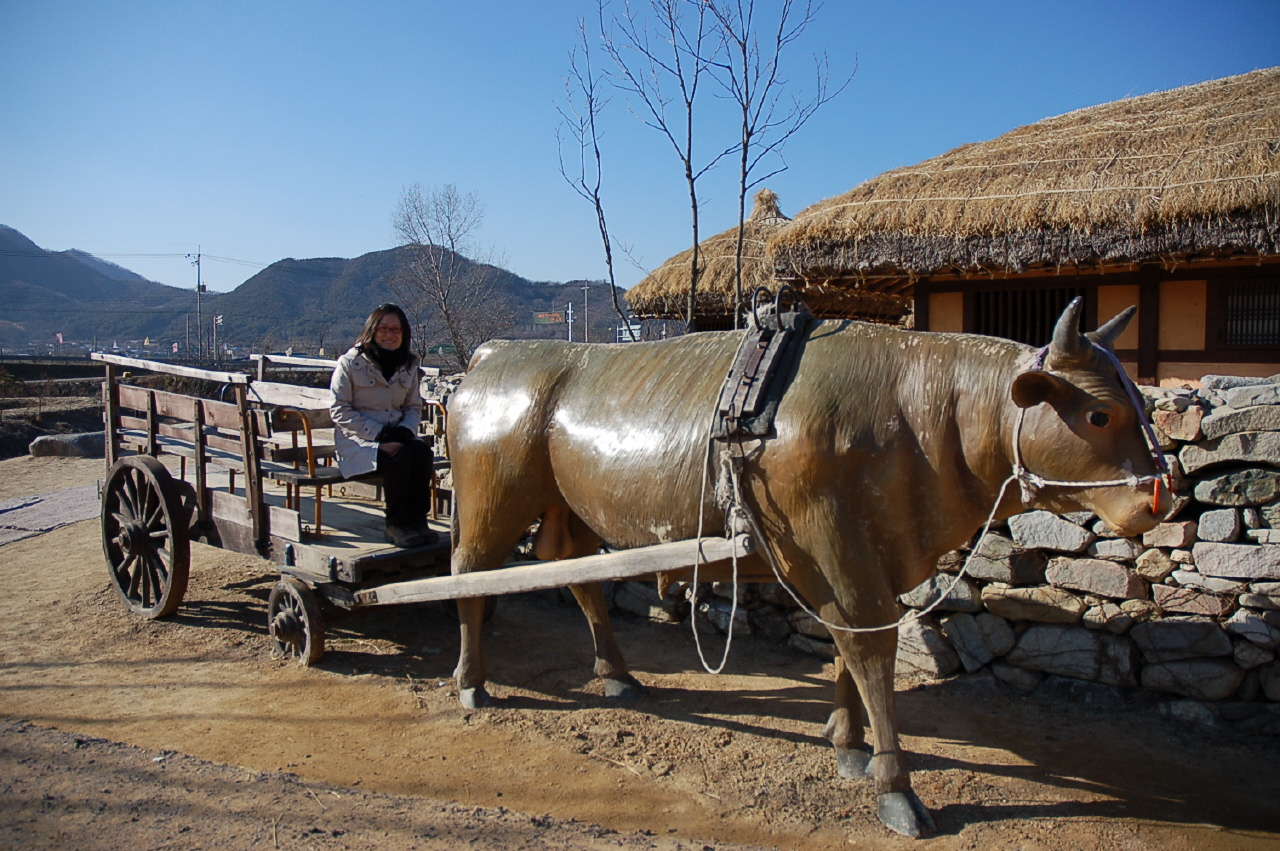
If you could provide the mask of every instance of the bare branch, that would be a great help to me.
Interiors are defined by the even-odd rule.
[[[735,270],[736,292],[735,327],[739,319],[744,295],[742,289],[742,259],[745,230],[745,202],[747,190],[787,168],[785,163],[763,175],[753,176],[766,156],[780,156],[785,143],[800,130],[820,107],[841,93],[851,80],[853,73],[834,92],[829,88],[828,63],[825,55],[819,64],[813,96],[808,99],[794,98],[789,107],[782,108],[779,101],[788,82],[780,76],[783,53],[814,23],[819,7],[809,0],[797,9],[796,0],[782,0],[770,38],[762,48],[756,20],[755,0],[703,0],[715,21],[721,41],[721,60],[711,65],[711,73],[740,111],[740,140],[736,148],[739,153],[738,229]]]
[[[578,23],[582,59],[580,66],[576,48],[570,55],[570,74],[566,81],[566,106],[557,108],[563,120],[562,127],[566,128],[578,145],[577,173],[571,176],[566,169],[563,150],[560,146],[560,173],[579,195],[591,203],[596,214],[597,224],[603,247],[612,303],[615,312],[633,342],[635,338],[631,321],[619,303],[613,259],[612,241],[608,226],[601,192],[603,169],[597,120],[608,101],[599,96],[600,77],[593,73],[589,43],[584,20],[579,18]],[[578,107],[575,92],[582,99],[582,106]],[[558,144],[561,136],[557,133]]]
[[[419,183],[405,188],[392,218],[401,246],[409,250],[391,285],[414,325],[420,355],[433,345],[448,344],[450,358],[464,371],[476,347],[487,340],[508,332],[514,325],[514,316],[499,285],[498,257],[475,242],[475,234],[483,221],[484,209],[476,193],[461,194],[452,183],[426,190]]]
[[[671,146],[682,164],[689,198],[692,244],[689,285],[685,314],[686,329],[694,330],[699,261],[699,220],[698,181],[725,156],[737,148],[733,146],[704,161],[695,161],[695,107],[702,79],[716,63],[720,48],[714,37],[714,27],[708,0],[649,0],[648,10],[653,22],[640,16],[626,0],[622,14],[606,17],[604,0],[598,0],[598,15],[603,48],[614,64],[613,85],[636,99],[628,106],[646,125],[658,131]],[[670,115],[668,109],[678,103],[679,115]],[[678,95],[667,94],[669,85]]]

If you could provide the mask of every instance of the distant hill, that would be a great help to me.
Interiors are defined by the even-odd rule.
[[[195,292],[151,282],[125,268],[77,250],[48,252],[11,227],[0,226],[0,347],[49,341],[60,331],[67,341],[139,340],[150,336],[156,349],[187,341],[188,327],[197,334]],[[206,338],[214,316],[223,316],[218,340],[239,347],[280,350],[290,347],[313,354],[323,347],[330,356],[348,347],[372,307],[395,299],[390,283],[406,256],[407,249],[399,248],[368,253],[358,258],[285,259],[272,264],[229,293],[206,293],[201,302]],[[490,269],[518,319],[515,337],[564,337],[565,325],[534,325],[534,313],[564,310],[569,301],[581,321],[584,284],[589,286],[591,340],[612,339],[617,320],[607,290],[601,282],[535,282],[500,268]],[[582,323],[576,321],[575,338],[582,339]]]
[[[119,265],[78,249],[72,249],[58,253],[75,258],[76,259],[100,272],[110,279],[120,281],[146,281],[147,279],[136,273]]]
[[[224,317],[220,332],[222,339],[276,350],[290,346],[313,353],[324,347],[328,355],[344,350],[354,339],[369,311],[380,303],[397,300],[390,282],[408,256],[408,249],[398,248],[373,252],[354,259],[329,258],[277,261],[230,292],[217,295],[213,310]],[[582,284],[591,284],[598,300],[590,308],[595,340],[612,339],[611,327],[618,323],[602,282],[535,282],[494,266],[490,271],[518,319],[511,336],[528,337],[565,336],[566,326],[534,325],[533,313],[563,310],[568,301],[575,302],[575,311],[582,312]],[[176,335],[183,329],[176,324],[168,330]],[[463,267],[471,262],[459,257]]]
[[[0,345],[11,346],[31,342],[47,342],[61,331],[66,339],[92,339],[95,335],[143,338],[167,327],[185,291],[146,280],[125,270],[122,279],[107,275],[98,267],[103,261],[92,264],[70,252],[48,252],[14,229],[0,224]]]

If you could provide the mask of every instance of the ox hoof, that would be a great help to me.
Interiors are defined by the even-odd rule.
[[[649,690],[630,674],[626,674],[618,678],[604,678],[605,696],[612,699],[623,700],[637,700],[648,696]]]
[[[935,831],[934,823],[928,811],[913,791],[909,790],[905,792],[890,792],[879,795],[877,815],[882,823],[891,830],[908,837],[917,838]]]
[[[868,769],[872,755],[869,749],[836,747],[837,765],[837,772],[841,778],[851,780],[862,780],[868,778]]]
[[[459,699],[462,706],[467,709],[479,709],[493,706],[495,702],[483,686],[479,686],[471,688],[463,688],[459,690]]]

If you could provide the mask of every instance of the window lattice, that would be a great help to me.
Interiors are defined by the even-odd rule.
[[[1084,288],[1056,288],[1050,289],[981,291],[975,293],[975,333],[1002,337],[1038,347],[1047,344],[1051,339],[1055,325],[1062,312],[1072,299],[1085,294]]]
[[[1280,346],[1280,285],[1270,282],[1230,284],[1222,289],[1225,307],[1225,344],[1233,346]]]

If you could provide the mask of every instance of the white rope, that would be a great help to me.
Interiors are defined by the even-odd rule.
[[[775,578],[802,611],[829,630],[850,633],[873,633],[897,629],[904,624],[918,620],[936,609],[958,585],[967,572],[973,558],[981,549],[1009,486],[1014,480],[1019,483],[1024,504],[1029,502],[1041,486],[1084,488],[1127,486],[1135,488],[1162,479],[1160,474],[1099,481],[1071,481],[1046,479],[1032,472],[1023,465],[1020,447],[1025,408],[1019,408],[1013,439],[1013,473],[1003,481],[977,543],[973,545],[960,570],[941,594],[925,608],[908,612],[892,623],[874,627],[848,627],[826,621],[805,603],[783,577],[767,538],[743,499],[737,470],[730,462],[731,500],[726,510],[726,525],[734,508],[746,518],[757,546],[763,550]],[[696,623],[696,609],[691,621],[699,658],[705,670],[713,674],[719,674],[726,664],[732,642],[734,624],[738,607],[738,561],[736,547],[732,555],[733,599],[724,654],[719,665],[713,670],[706,661]],[[718,411],[713,411],[707,430],[707,453],[702,476],[698,514],[697,543],[692,588],[695,601],[699,566],[702,560],[701,546],[705,505],[706,484],[711,463],[713,442],[712,434]],[[1145,418],[1145,412],[1136,399],[1136,391],[1125,384],[1127,377],[1118,361],[1104,347],[1094,346],[1110,356],[1137,412],[1158,469],[1165,463]],[[1036,368],[1040,368],[1048,346],[1039,352]]]
[[[697,594],[699,566],[702,562],[702,552],[701,547],[706,499],[706,487],[714,443],[712,435],[719,409],[713,409],[707,430],[705,462],[702,468],[695,555],[691,588],[691,601],[692,610],[690,618],[694,640],[700,663],[709,674],[719,674],[724,668],[729,657],[738,605],[738,558],[736,546],[732,548],[732,568],[733,598],[728,626],[726,642],[720,663],[713,669],[707,661],[700,640],[700,634],[697,627]],[[736,476],[734,476],[735,488],[736,501]],[[729,515],[726,507],[726,522]]]
[[[876,627],[846,627],[826,621],[803,601],[783,577],[772,550],[753,513],[747,508],[742,496],[740,482],[737,472],[730,463],[732,489],[732,501],[726,509],[726,523],[734,507],[740,510],[750,526],[755,541],[764,553],[776,580],[807,615],[830,630],[853,633],[867,633],[891,630],[923,617],[931,612],[947,598],[966,574],[973,556],[980,550],[1010,483],[1019,478],[1015,471],[1002,484],[979,538],[961,568],[945,591],[924,609],[906,613],[896,622]],[[732,603],[725,647],[720,664],[713,669],[706,660],[696,622],[696,609],[690,620],[700,663],[708,673],[719,674],[727,662],[731,646],[739,598],[738,559],[735,547],[732,558]],[[703,467],[699,504],[696,553],[691,587],[695,604],[699,567],[702,562],[701,540],[703,536],[706,486],[711,465],[713,443],[711,434],[715,421],[715,413],[708,428],[706,463]]]
[[[1136,489],[1142,485],[1161,480],[1160,474],[1139,477],[1131,474],[1123,478],[1097,481],[1076,481],[1047,479],[1030,471],[1023,462],[1020,447],[1023,421],[1026,409],[1020,408],[1016,419],[1013,439],[1014,471],[1013,476],[1017,478],[1021,488],[1023,501],[1028,503],[1034,498],[1036,491],[1046,486],[1086,488],[1129,486]]]
[[[978,541],[971,550],[960,570],[946,589],[926,608],[905,613],[898,621],[875,627],[846,627],[826,621],[806,604],[783,578],[769,546],[750,510],[745,513],[773,571],[776,580],[807,615],[830,630],[849,633],[872,633],[897,629],[902,625],[920,619],[938,607],[953,591],[967,572],[971,561],[981,548],[1009,485],[1018,477],[1012,473],[1002,484]]]
[[[1024,502],[1030,503],[1039,488],[1047,486],[1086,488],[1128,486],[1136,489],[1142,485],[1169,479],[1169,470],[1153,430],[1148,422],[1140,393],[1112,351],[1091,341],[1091,348],[1110,362],[1117,374],[1117,381],[1124,390],[1137,415],[1152,460],[1157,472],[1152,475],[1139,477],[1131,474],[1124,478],[1099,481],[1074,481],[1046,479],[1030,471],[1023,463],[1021,449],[1021,436],[1026,408],[1020,408],[1017,416],[1013,438],[1013,452],[1014,474],[1018,478]],[[1043,369],[1050,347],[1046,346],[1036,352],[1032,367],[1037,370]],[[1168,488],[1172,492],[1172,481],[1166,481]]]

